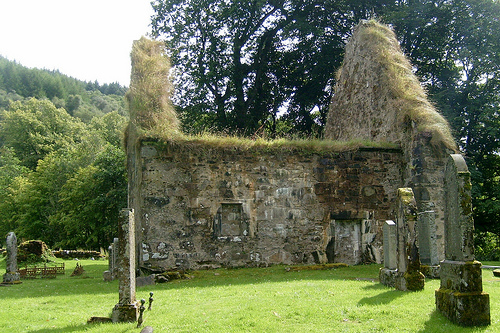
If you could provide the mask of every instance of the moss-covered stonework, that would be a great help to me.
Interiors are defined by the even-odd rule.
[[[474,326],[489,325],[491,321],[490,316],[489,294],[483,293],[481,263],[474,260],[472,207],[470,199],[471,195],[470,174],[464,159],[461,155],[450,155],[445,171],[445,196],[446,200],[445,213],[445,228],[446,260],[441,262],[440,275],[441,280],[440,287],[435,294],[437,309],[450,320],[462,326]]]
[[[489,295],[482,292],[459,292],[455,290],[441,288],[435,291],[436,305],[437,309],[451,321],[462,326],[485,326],[491,324]]]
[[[482,275],[481,264],[479,261],[461,262],[445,260],[441,262],[440,269],[440,277],[441,279],[440,288],[445,289],[451,289],[460,292],[482,292]]]

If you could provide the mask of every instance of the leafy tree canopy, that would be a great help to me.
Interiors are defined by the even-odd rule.
[[[164,40],[170,51],[176,76],[176,93],[174,103],[181,114],[184,129],[189,132],[200,132],[206,130],[222,130],[245,135],[310,134],[321,133],[335,80],[335,73],[342,61],[344,44],[358,20],[375,17],[394,28],[404,50],[432,100],[451,124],[455,137],[467,159],[473,176],[475,217],[477,229],[500,231],[496,224],[500,217],[500,162],[499,157],[500,135],[500,3],[496,0],[410,0],[396,1],[374,0],[339,1],[322,0],[316,1],[287,0],[231,1],[156,0],[152,3],[155,13],[152,19],[152,34]]]

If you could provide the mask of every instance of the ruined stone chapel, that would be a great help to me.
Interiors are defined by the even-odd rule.
[[[161,43],[142,40],[135,43],[132,53],[133,66],[130,95],[131,119],[126,137],[129,180],[129,207],[134,210],[136,237],[137,267],[152,269],[256,266],[272,264],[335,263],[357,264],[383,261],[383,223],[394,218],[398,188],[411,188],[415,194],[418,220],[418,242],[422,264],[437,265],[444,257],[444,168],[449,155],[457,150],[446,121],[429,101],[391,29],[374,21],[364,21],[357,26],[346,46],[344,63],[339,71],[326,125],[324,140],[297,141],[231,140],[220,138],[194,138],[179,134],[164,134],[179,121],[175,117],[160,131],[153,132],[145,130],[155,119],[133,118],[134,108],[140,109],[141,88],[145,81],[162,75],[158,66],[146,73],[141,66],[162,52]],[[159,98],[157,105],[170,102],[155,95],[153,88],[152,98]]]

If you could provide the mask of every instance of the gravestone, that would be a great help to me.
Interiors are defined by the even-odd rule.
[[[440,288],[435,292],[436,306],[440,312],[454,323],[464,326],[482,326],[491,324],[489,295],[483,292],[482,285],[482,278],[481,263],[475,260],[473,244],[473,226],[470,172],[463,157],[457,153],[449,156],[445,171],[445,260],[441,261],[440,281]]]
[[[18,271],[17,258],[17,238],[14,232],[9,232],[6,239],[6,248],[7,252],[6,263],[6,272],[3,277],[3,283],[12,284],[16,283],[20,283],[20,275]]]
[[[119,237],[118,245],[116,253],[117,257],[117,264],[116,268],[119,281],[119,301],[112,310],[112,318],[113,322],[133,322],[137,321],[139,310],[136,300],[136,261],[135,222],[133,209],[123,209],[120,214],[118,233]]]
[[[113,242],[108,248],[108,270],[103,273],[103,279],[106,281],[111,281],[117,278],[116,261],[116,255],[118,248],[118,238],[114,238]]]
[[[421,271],[417,237],[417,213],[416,204],[413,192],[411,188],[398,188],[396,216],[396,224],[392,221],[387,221],[384,227],[384,252],[384,257],[387,262],[379,273],[379,279],[382,284],[404,291],[410,290],[413,291],[422,290],[424,286],[424,277]]]
[[[111,247],[112,248],[110,256],[111,261],[110,264],[111,265],[110,269],[112,276],[113,279],[117,278],[117,260],[118,244],[119,240],[118,238],[114,238]]]
[[[421,210],[418,214],[418,222],[417,226],[418,230],[418,241],[421,263],[433,266],[439,265],[439,260],[438,256],[436,230],[436,214],[432,206],[427,202],[421,202]]]
[[[384,223],[383,232],[384,242],[383,247],[384,245],[384,267],[388,269],[393,270],[397,268],[396,258],[397,244],[397,234],[396,225],[393,220],[389,220]]]

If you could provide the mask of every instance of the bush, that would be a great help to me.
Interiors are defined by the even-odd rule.
[[[477,260],[490,261],[499,261],[500,257],[499,236],[491,232],[482,232],[476,231],[474,240],[475,244],[475,255]]]

